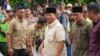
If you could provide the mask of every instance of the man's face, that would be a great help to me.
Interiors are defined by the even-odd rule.
[[[56,18],[54,14],[55,13],[49,13],[45,15],[47,22],[48,23],[52,23]]]
[[[31,10],[30,9],[26,9],[25,12],[26,16],[31,14]]]
[[[19,9],[17,12],[18,16],[20,17],[24,17],[25,15],[25,10],[23,9]]]
[[[36,25],[37,29],[39,29],[43,28],[44,25],[38,24]]]
[[[93,17],[93,12],[92,11],[88,11],[88,16],[91,20],[95,19]]]
[[[55,9],[57,10],[57,15],[58,15],[62,12],[58,9]]]
[[[81,20],[81,13],[76,13],[72,14],[75,20],[76,22],[77,20],[77,22]]]
[[[86,11],[84,12],[83,13],[83,17],[86,18],[88,17],[88,12]]]
[[[13,15],[13,11],[8,11],[10,12],[5,12],[9,15],[7,16],[12,16]]]

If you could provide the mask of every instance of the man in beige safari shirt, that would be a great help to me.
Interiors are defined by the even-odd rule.
[[[56,17],[55,12],[56,14],[56,9],[54,8],[46,8],[46,17],[48,25],[47,26],[45,31],[44,38],[45,38],[38,51],[39,53],[39,55],[46,56],[67,56],[65,44],[64,45],[65,37],[65,31],[63,27],[59,22]]]
[[[17,12],[17,17],[12,19],[12,21],[10,23],[7,34],[7,40],[8,50],[9,56],[25,56],[26,52],[26,37],[27,25],[27,21],[26,21],[22,18],[24,18],[24,12],[25,12],[24,8],[20,7],[19,6],[16,12]]]

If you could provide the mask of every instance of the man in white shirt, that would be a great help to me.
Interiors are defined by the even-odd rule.
[[[60,24],[55,15],[56,15],[55,12],[56,14],[56,9],[54,8],[48,8],[50,7],[46,8],[46,19],[48,24],[46,28],[44,38],[45,36],[45,38],[38,51],[39,51],[39,54],[43,56],[67,56],[65,44],[64,41],[65,43],[65,32],[64,27]]]

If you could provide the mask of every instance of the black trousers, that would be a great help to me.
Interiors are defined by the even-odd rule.
[[[25,56],[26,54],[26,49],[14,49],[14,55],[12,56]]]

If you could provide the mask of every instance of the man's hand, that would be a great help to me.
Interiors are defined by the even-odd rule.
[[[12,40],[9,33],[6,34],[7,38],[7,44],[9,56],[13,56],[14,52],[11,46],[13,46],[11,44],[11,40]]]
[[[13,56],[14,52],[12,48],[8,48],[8,52],[10,56]]]
[[[62,50],[63,52],[64,45],[64,41],[59,41],[57,45],[56,54],[56,56],[61,56]]]
[[[27,52],[28,56],[33,56],[33,52],[32,51],[33,49],[29,47],[27,47]]]
[[[33,56],[33,55],[32,51],[30,54],[29,52],[29,56]]]
[[[42,56],[42,46],[40,46],[38,50],[39,55]]]
[[[38,49],[39,56],[43,56],[42,51],[42,50],[44,46],[43,41],[42,43]]]

